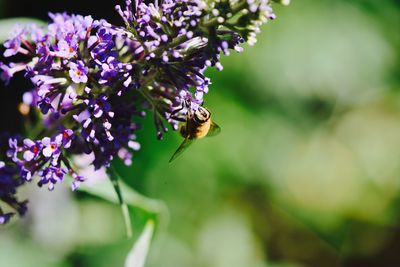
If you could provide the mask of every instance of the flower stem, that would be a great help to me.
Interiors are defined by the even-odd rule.
[[[123,198],[121,190],[119,184],[118,180],[119,182],[120,177],[117,172],[116,172],[112,166],[110,166],[107,170],[108,173],[113,186],[117,195],[118,199],[121,209],[124,220],[126,231],[127,238],[130,239],[132,236],[132,225],[129,212],[128,206],[125,202]]]

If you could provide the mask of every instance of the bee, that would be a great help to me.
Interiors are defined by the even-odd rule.
[[[180,133],[184,139],[182,143],[173,155],[169,161],[170,163],[183,153],[195,140],[201,139],[205,137],[209,137],[214,136],[220,133],[221,129],[216,123],[212,121],[211,116],[211,112],[206,108],[200,105],[197,110],[193,111],[189,110],[187,114],[185,122],[180,129]]]

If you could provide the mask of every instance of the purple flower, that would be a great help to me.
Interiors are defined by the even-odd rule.
[[[18,155],[17,157],[19,150],[20,152],[19,146],[18,148],[18,143],[17,139],[13,138],[10,138],[8,142],[9,148],[7,151],[7,156],[13,160],[13,161],[18,163],[19,162]]]
[[[25,92],[23,95],[22,100],[24,104],[34,107],[36,107],[38,102],[38,98],[37,91],[35,90],[31,90],[33,91]]]
[[[115,62],[113,58],[109,58],[111,62],[107,64],[107,63],[102,64],[101,67],[102,70],[100,74],[99,84],[104,84],[108,85],[112,84],[114,80],[118,77],[118,68],[117,64],[114,64]]]
[[[88,34],[92,28],[97,26],[99,23],[98,21],[92,20],[94,19],[90,16],[86,16],[84,17],[82,16],[78,15],[74,17],[75,21],[75,28],[77,33],[79,37],[79,39],[84,40],[88,35]]]
[[[96,61],[96,63],[100,65],[107,60],[108,57],[113,56],[115,57],[119,55],[113,51],[115,44],[113,40],[113,36],[108,29],[107,29],[103,27],[97,31],[96,36],[92,36],[89,40],[89,50],[91,53],[92,58]]]
[[[4,214],[0,214],[0,225],[6,224],[11,218],[13,215],[13,213],[6,213]]]
[[[58,86],[61,86],[68,82],[66,78],[55,78],[51,76],[43,75],[36,75],[30,79],[36,86],[38,99],[37,103],[43,114],[47,114],[50,110],[54,111],[56,106],[64,107],[61,105],[64,99],[59,97],[65,94],[65,87],[63,91],[57,89]]]
[[[113,113],[109,113],[111,112],[111,105],[108,101],[107,102],[108,98],[105,94],[100,94],[98,97],[90,102],[90,106],[93,110],[93,112],[92,113],[95,118],[99,118],[103,116],[103,115],[113,117]]]
[[[36,48],[36,53],[39,57],[39,63],[41,63],[41,69],[45,69],[52,65],[53,61],[53,57],[50,49],[49,46],[44,43],[39,43]],[[37,67],[36,69],[38,69]]]
[[[9,82],[14,75],[16,73],[25,70],[26,66],[25,64],[18,64],[10,63],[9,65],[3,64],[5,63],[0,62],[0,79],[5,82],[6,86],[7,84],[8,86]]]
[[[63,39],[59,40],[56,47],[56,52],[55,50],[54,55],[58,57],[65,58],[69,59],[73,57],[77,54],[78,44],[76,38],[70,37],[72,38]]]
[[[61,143],[62,147],[66,149],[70,147],[73,139],[74,138],[73,133],[73,131],[69,129],[65,129],[60,133],[61,137]]]
[[[39,101],[38,102],[38,106],[43,114],[47,114],[49,111],[54,109],[51,103],[52,102],[50,98],[48,97],[44,97]]]
[[[73,130],[63,128],[51,138],[47,137],[40,140],[34,141],[29,139],[25,139],[21,147],[16,139],[9,139],[9,146],[8,155],[12,162],[12,164],[18,166],[18,176],[27,181],[31,180],[34,174],[38,174],[40,178],[39,185],[49,184],[49,189],[52,190],[55,184],[62,181],[64,176],[67,172],[76,173],[71,167],[68,159],[63,156],[62,152],[70,148],[73,140]],[[1,177],[1,170],[6,165],[2,162],[0,165],[0,179]],[[21,156],[23,160],[19,159]]]
[[[26,204],[28,203],[25,201],[19,201],[16,196],[18,187],[22,185],[24,181],[20,176],[20,166],[13,163],[9,161],[0,161],[0,205],[4,203],[8,206],[12,208],[14,212],[3,212],[1,205],[0,206],[0,224],[6,224],[14,213],[15,212],[22,216],[24,215],[27,209]],[[0,143],[0,147],[5,140],[5,139],[1,137]]]
[[[37,184],[41,187],[44,185],[48,184],[48,188],[50,191],[54,189],[54,185],[63,181],[64,177],[67,172],[68,171],[64,168],[63,168],[51,166],[50,167],[46,167],[40,174],[39,172],[40,180]]]
[[[0,63],[0,79],[5,82],[6,85],[8,85],[10,81],[13,76],[14,73],[12,72],[10,67],[5,64],[1,62]]]
[[[32,179],[32,171],[28,169],[27,169],[24,167],[22,167],[20,171],[20,174],[21,178],[22,178],[27,181],[31,181]]]
[[[25,151],[23,154],[23,158],[27,161],[31,161],[35,159],[39,154],[41,150],[42,146],[42,144],[41,143],[37,141],[35,142],[29,139],[25,139],[24,142],[24,147]]]
[[[32,24],[30,25],[29,26],[29,31],[31,39],[34,43],[39,43],[44,42],[48,39],[48,35],[44,33],[43,29],[36,25],[37,24]]]
[[[58,159],[59,156],[61,152],[59,145],[60,146],[62,142],[62,136],[60,136],[58,135],[57,137],[53,139],[53,140],[47,137],[43,138],[42,140],[43,148],[42,153],[46,158],[50,158],[51,157],[54,159]]]
[[[97,38],[98,45],[99,45],[104,48],[107,47],[107,48],[111,48],[112,47],[114,43],[113,40],[113,36],[109,31],[107,28],[100,28],[96,34]]]
[[[74,83],[86,83],[88,80],[87,73],[88,75],[88,69],[85,65],[83,61],[80,60],[76,62],[78,63],[71,62],[70,65],[69,75]]]
[[[116,115],[111,110],[112,106],[108,100],[108,97],[104,94],[100,94],[97,98],[93,99],[87,101],[89,111],[93,117],[89,118],[84,121],[82,125],[83,129],[82,132],[82,136],[87,140],[95,140],[99,137],[105,137],[109,141],[115,140],[110,131],[112,125],[109,121]]]
[[[71,186],[71,187],[73,191],[77,190],[81,183],[81,182],[85,181],[85,178],[82,176],[78,175],[75,173],[73,173],[72,176],[74,180]]]
[[[13,31],[13,37],[7,40],[4,44],[4,46],[6,49],[4,53],[5,58],[6,57],[10,57],[14,55],[15,55],[22,50],[21,45],[22,40],[24,37],[25,33],[25,29],[21,26],[16,26]]]

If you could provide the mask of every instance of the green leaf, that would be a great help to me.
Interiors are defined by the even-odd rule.
[[[2,43],[7,40],[12,32],[15,26],[18,25],[23,25],[36,24],[39,26],[44,26],[47,24],[46,23],[37,19],[21,17],[22,18],[2,19],[0,21],[0,42]]]
[[[154,233],[154,222],[150,219],[146,224],[144,231],[142,233],[136,242],[133,246],[126,259],[125,263],[125,267],[144,267],[144,266],[146,259],[150,246],[151,241]]]

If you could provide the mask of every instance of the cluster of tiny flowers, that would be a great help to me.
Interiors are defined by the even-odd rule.
[[[90,16],[59,14],[50,14],[51,22],[46,29],[33,25],[17,28],[12,37],[4,43],[4,57],[12,59],[16,55],[27,60],[19,62],[0,63],[0,77],[6,84],[18,72],[22,72],[33,83],[33,89],[24,94],[23,101],[33,109],[39,111],[44,130],[33,139],[9,138],[6,154],[0,157],[0,199],[13,197],[17,186],[38,176],[38,186],[46,186],[51,190],[68,175],[74,179],[71,187],[75,190],[84,179],[71,161],[71,155],[90,154],[95,158],[92,163],[96,169],[107,167],[115,157],[120,157],[128,166],[132,161],[132,151],[140,149],[135,133],[139,126],[135,118],[145,116],[145,110],[150,109],[154,114],[157,136],[161,139],[167,130],[166,123],[177,129],[178,123],[186,118],[186,114],[202,105],[204,96],[208,91],[210,80],[203,73],[209,67],[215,67],[221,71],[220,54],[229,55],[230,50],[243,51],[239,45],[245,41],[253,45],[260,25],[275,17],[268,0],[219,0],[212,2],[200,0],[167,0],[150,3],[127,0],[125,7],[116,6],[116,10],[124,20],[125,26],[112,25],[104,20],[95,20]],[[0,223],[8,221],[9,213],[3,214],[0,209]],[[14,206],[25,206],[15,200]],[[21,215],[24,209],[17,209]]]
[[[5,203],[9,206],[20,215],[23,215],[27,209],[26,205],[27,201],[19,201],[16,196],[17,188],[24,184],[26,180],[21,177],[21,168],[19,165],[11,163],[7,163],[3,161],[0,161],[0,201]],[[5,212],[0,206],[0,225],[7,223],[10,219],[14,212]],[[7,141],[8,137],[3,134],[0,137],[0,152],[6,153],[5,152],[8,146]]]
[[[17,165],[11,166],[7,166],[4,161],[0,161],[0,200],[6,203],[21,215],[23,215],[26,211],[26,201],[20,202],[16,197],[16,189],[24,183],[24,179],[20,175],[20,169]],[[0,206],[0,225],[7,223],[13,214],[12,212],[4,213]]]

